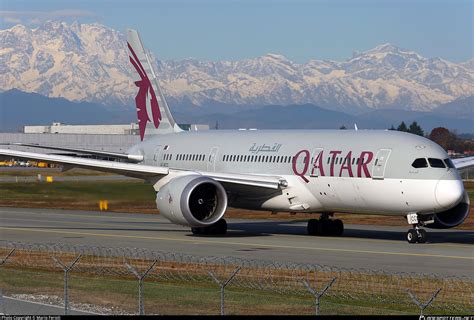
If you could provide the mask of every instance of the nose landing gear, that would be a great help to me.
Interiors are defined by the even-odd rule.
[[[417,226],[415,229],[410,229],[407,233],[407,241],[410,243],[417,243],[415,242],[421,243],[425,243],[427,238],[427,235],[426,230],[418,228]]]
[[[426,230],[420,228],[425,225],[423,221],[419,221],[418,216],[418,214],[414,213],[407,215],[407,219],[408,223],[412,225],[414,227],[413,229],[409,229],[406,235],[406,236],[408,243],[425,243],[427,239],[427,235]]]

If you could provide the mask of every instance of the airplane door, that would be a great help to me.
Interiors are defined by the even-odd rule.
[[[155,151],[153,157],[153,165],[158,166],[160,165],[162,153],[162,147],[163,146],[159,145],[155,148]]]
[[[218,151],[218,147],[213,147],[210,152],[207,160],[207,171],[214,172],[215,170],[215,165]]]
[[[391,152],[391,149],[380,149],[377,153],[372,171],[372,178],[375,179],[384,179],[386,165]]]

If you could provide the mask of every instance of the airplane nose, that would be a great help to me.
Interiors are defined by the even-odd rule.
[[[439,180],[436,187],[435,192],[435,197],[440,207],[444,208],[448,208],[452,207],[458,203],[461,199],[464,194],[464,188],[462,180],[452,179],[454,180]]]

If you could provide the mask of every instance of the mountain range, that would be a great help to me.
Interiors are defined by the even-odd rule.
[[[174,116],[178,123],[194,123],[209,124],[213,129],[217,123],[220,129],[252,128],[265,129],[337,129],[344,126],[351,130],[356,123],[360,129],[386,129],[395,126],[404,121],[408,124],[416,120],[428,134],[433,128],[442,126],[463,133],[474,133],[473,118],[473,111],[474,102],[472,98],[468,101],[460,101],[460,105],[469,104],[470,114],[445,114],[441,112],[426,112],[403,110],[385,109],[375,110],[357,115],[353,115],[342,112],[325,109],[312,104],[281,106],[270,105],[256,107],[218,104],[199,107],[177,107],[174,103],[170,105]],[[0,92],[0,132],[16,132],[21,131],[24,125],[48,125],[55,121],[72,124],[101,124],[128,123],[136,121],[136,111],[132,109],[110,108],[100,104],[85,102],[72,102],[62,98],[50,98],[34,93],[27,93],[13,89],[5,92]],[[441,105],[440,109],[448,109],[453,106]]]
[[[453,63],[440,58],[426,58],[412,51],[399,48],[391,44],[382,44],[370,50],[355,54],[345,61],[311,60],[305,63],[296,63],[281,55],[271,54],[240,61],[200,61],[192,58],[179,61],[162,61],[151,57],[167,98],[179,108],[194,110],[211,106],[213,111],[220,106],[219,113],[226,114],[228,107],[234,110],[245,110],[270,105],[312,105],[338,112],[359,115],[376,110],[402,110],[418,112],[431,111],[442,114],[457,114],[472,106],[474,75],[474,59],[461,63]],[[133,102],[137,89],[132,82],[135,76],[128,61],[125,38],[122,33],[97,23],[86,24],[49,21],[34,29],[21,25],[0,31],[0,92],[15,89],[54,98],[63,98],[71,101],[105,105],[108,109],[133,111]]]

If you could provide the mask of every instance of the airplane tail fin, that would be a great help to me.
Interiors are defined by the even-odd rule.
[[[136,71],[138,76],[135,84],[138,88],[138,92],[135,98],[139,128],[141,140],[147,135],[174,133],[183,131],[176,123],[173,118],[158,82],[149,57],[145,50],[137,31],[132,29],[127,29],[127,41],[129,58],[131,63]]]

